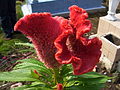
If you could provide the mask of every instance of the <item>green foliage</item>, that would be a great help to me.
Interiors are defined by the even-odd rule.
[[[112,78],[96,73],[97,72],[91,72],[81,75],[74,75],[72,74],[72,70],[71,65],[63,65],[60,70],[54,69],[56,70],[52,70],[45,67],[43,63],[35,59],[31,59],[33,58],[29,59],[18,60],[19,64],[16,65],[13,69],[13,71],[9,72],[1,72],[0,75],[0,81],[31,81],[33,82],[29,85],[24,85],[20,87],[15,88],[14,90],[52,90],[56,88],[56,83],[54,81],[55,77],[53,76],[56,76],[55,73],[57,70],[57,81],[58,79],[57,83],[62,83],[64,87],[64,90],[99,90],[103,87],[104,87],[107,80]]]
[[[30,52],[35,52],[35,50],[33,44],[29,43],[15,43],[15,45],[27,47],[30,47],[26,49],[22,49],[18,51],[21,53]]]
[[[82,90],[87,90],[91,88],[91,89],[94,90],[98,90],[105,85],[103,84],[106,83],[107,80],[112,78],[96,73],[97,72],[90,72],[82,75],[77,76],[73,75],[72,75],[69,77],[68,78],[66,85],[66,87],[78,88],[79,87],[82,88]],[[96,89],[92,89],[94,87],[92,86],[97,86],[94,88]],[[75,86],[79,86],[77,87]],[[70,90],[72,90],[71,88]]]
[[[22,2],[18,1],[16,3],[16,9],[17,19],[19,19],[24,16],[23,15],[21,8]]]
[[[81,85],[74,85],[70,87],[65,88],[64,90],[99,90],[104,87],[104,84],[100,83],[99,84],[95,84],[83,85],[85,84]]]
[[[14,43],[17,45],[30,46],[28,47],[34,48],[33,44],[29,43]]]
[[[47,76],[47,73],[50,77],[52,75],[51,70],[45,67],[43,63],[35,59],[25,59],[17,61],[20,62],[24,62],[19,64],[18,64],[13,68],[16,69],[24,69],[37,70],[39,71],[39,73],[44,75],[45,73]]]
[[[18,53],[18,51],[20,51],[21,50],[22,51],[22,50],[26,50],[26,48],[27,46],[23,46],[23,45],[20,46],[20,45],[18,46],[18,45],[15,45],[15,43],[25,43],[25,42],[28,42],[28,39],[27,38],[26,39],[24,35],[21,35],[21,34],[15,34],[15,35],[13,35],[13,37],[14,39],[11,39],[11,40],[6,40],[4,39],[4,34],[2,33],[2,31],[0,31],[0,52],[1,54],[5,55],[5,56],[14,52],[14,53]],[[29,51],[29,52],[34,52],[34,50],[33,49],[30,49],[30,50],[33,50],[33,51]],[[20,53],[22,53],[21,51]],[[25,52],[25,51],[24,52]],[[26,51],[27,52],[27,51]]]
[[[7,55],[15,50],[15,42],[21,42],[21,41],[17,39],[13,39],[8,41],[3,40],[5,39],[0,38],[0,53],[4,54],[2,55]]]
[[[14,89],[14,88],[10,90],[54,90],[46,87],[44,86],[46,85],[40,82],[35,82],[34,84],[28,85],[24,85],[20,87],[18,87]]]
[[[37,81],[37,79],[33,77],[32,78],[31,71],[27,69],[17,69],[19,70],[14,70],[10,72],[0,72],[0,81]]]

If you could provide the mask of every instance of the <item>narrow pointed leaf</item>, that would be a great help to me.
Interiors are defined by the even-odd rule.
[[[15,45],[19,45],[28,46],[34,48],[33,44],[27,43],[15,43]]]
[[[17,69],[19,70],[14,70],[10,72],[0,72],[0,81],[38,81],[36,78],[32,77],[31,72],[30,70],[24,69]]]

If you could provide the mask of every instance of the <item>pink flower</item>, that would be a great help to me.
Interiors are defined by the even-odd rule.
[[[77,6],[74,5],[69,8],[70,10],[70,19],[65,19],[62,17],[57,17],[59,16],[54,17],[50,16],[52,15],[48,13],[35,13],[24,17],[17,22],[15,26],[15,30],[19,30],[29,38],[30,38],[34,45],[37,52],[38,58],[39,56],[40,61],[44,62],[47,67],[52,68],[57,68],[63,64],[72,64],[73,66],[74,74],[77,75],[83,74],[91,71],[94,67],[99,61],[99,60],[101,53],[100,48],[101,50],[101,42],[98,38],[88,39],[83,36],[83,35],[91,30],[92,25],[90,21],[88,19],[87,21],[88,15],[85,10],[82,9]]]
[[[59,83],[57,85],[57,90],[63,90],[63,85]]]
[[[7,59],[7,57],[5,56],[3,57],[1,58],[3,59]]]

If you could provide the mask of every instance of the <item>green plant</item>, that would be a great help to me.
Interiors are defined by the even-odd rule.
[[[97,72],[91,72],[81,75],[77,75],[77,76],[72,74],[72,70],[71,65],[63,65],[59,71],[54,69],[54,70],[46,68],[43,63],[39,61],[32,58],[30,59],[26,59],[20,60],[17,62],[21,62],[14,67],[12,71],[8,72],[1,72],[0,75],[0,81],[17,81],[31,81],[31,84],[29,85],[24,85],[20,87],[15,88],[12,90],[28,90],[26,89],[35,90],[52,90],[56,88],[57,88],[56,83],[62,83],[64,90],[99,90],[104,87],[107,80],[112,78],[96,73]]]
[[[28,52],[34,52],[35,53],[34,47],[33,44],[27,43],[15,43],[16,46],[22,46],[26,47],[26,49],[22,49],[17,52],[23,53]],[[28,48],[27,49],[27,47],[28,47]]]
[[[26,42],[25,38],[24,41],[19,39],[14,39],[6,41],[8,40],[5,41],[3,38],[0,38],[0,53],[6,56],[6,55],[10,54],[14,52],[14,53],[17,52],[15,53],[19,52],[15,49],[19,49],[22,50],[26,47],[19,46],[19,47],[15,45],[15,43],[19,43]],[[24,39],[24,37],[20,35],[22,40],[23,37]],[[18,36],[19,36],[19,35],[18,34]]]
[[[22,2],[18,1],[16,3],[16,9],[17,19],[19,19],[24,16],[23,15],[21,8]]]

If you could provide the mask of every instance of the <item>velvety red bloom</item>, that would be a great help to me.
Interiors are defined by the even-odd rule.
[[[63,90],[63,85],[59,83],[57,85],[57,90]]]
[[[28,15],[20,19],[16,24],[14,28],[15,30],[19,30],[20,31],[24,34],[27,35],[27,36],[32,42],[37,52],[37,54],[39,58],[40,61],[44,62],[47,67],[51,68],[55,68],[60,66],[61,64],[58,63],[55,58],[55,54],[57,49],[56,48],[54,44],[55,39],[61,34],[63,29],[61,29],[60,22],[62,22],[62,20],[65,20],[61,17],[54,17],[54,18],[50,15],[52,14],[46,13],[34,13],[30,15]]]
[[[59,63],[64,64],[70,64],[70,62],[73,66],[74,73],[75,75],[79,75],[92,71],[94,67],[99,61],[99,60],[101,53],[100,48],[101,50],[101,42],[98,38],[88,39],[84,37],[83,38],[83,33],[84,34],[90,31],[92,26],[90,21],[86,19],[88,16],[86,12],[86,11],[79,7],[74,5],[69,8],[70,12],[70,21],[69,19],[70,26],[73,28],[70,30],[66,31],[59,36],[55,41],[55,45],[58,50],[55,56]]]
[[[98,38],[88,39],[82,36],[86,33],[89,32],[92,26],[90,21],[88,20],[87,19],[88,15],[85,10],[82,9],[77,6],[74,5],[69,8],[70,10],[70,19],[68,20],[61,17],[55,16],[57,17],[52,17],[51,14],[47,13],[35,13],[24,17],[17,22],[15,26],[15,30],[19,30],[29,38],[30,38],[34,45],[37,52],[38,58],[39,56],[40,61],[44,62],[47,67],[51,68],[55,68],[61,66],[61,64],[70,64],[70,62],[73,66],[74,73],[75,75],[79,75],[91,71],[98,62],[101,54],[100,47],[101,49],[101,42]]]

